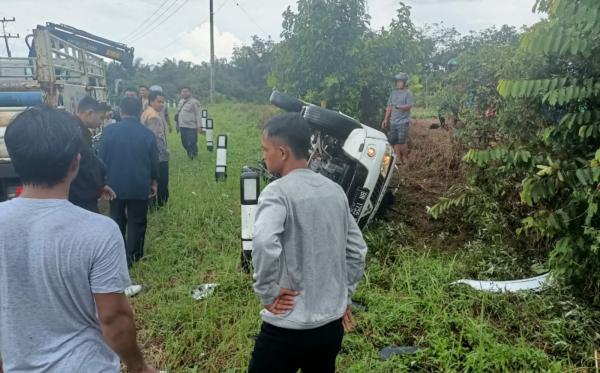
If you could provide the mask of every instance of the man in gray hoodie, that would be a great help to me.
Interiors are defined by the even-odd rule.
[[[349,331],[354,322],[350,308],[351,297],[363,275],[367,248],[359,228],[351,215],[346,195],[340,186],[327,178],[308,169],[307,164],[311,133],[307,122],[298,113],[288,113],[273,118],[265,125],[262,141],[264,159],[270,172],[280,174],[281,178],[269,184],[261,194],[256,214],[253,259],[255,285],[254,289],[264,305],[261,315],[263,322],[249,366],[249,372],[296,372],[299,368],[304,372],[335,372],[335,359],[340,350],[344,331]]]

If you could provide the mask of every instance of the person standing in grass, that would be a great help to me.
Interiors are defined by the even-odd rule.
[[[109,127],[104,131],[99,144],[99,155],[107,167],[107,182],[115,191],[118,197],[110,202],[110,216],[118,225],[123,237],[126,241],[128,267],[143,257],[149,199],[157,194],[157,180],[159,176],[159,152],[154,134],[142,125],[138,119],[141,108],[140,102],[135,98],[127,97],[121,100],[122,121]]]
[[[152,203],[159,207],[163,207],[167,203],[169,196],[169,191],[168,187],[169,181],[169,154],[167,144],[167,124],[162,114],[161,114],[165,106],[165,99],[163,93],[158,91],[151,91],[148,97],[149,104],[147,108],[143,113],[141,117],[141,122],[154,133],[159,153],[159,165],[158,188],[156,198]]]
[[[119,372],[121,359],[131,372],[153,373],[158,371],[146,364],[136,341],[136,330],[132,310],[123,292],[130,283],[123,242],[117,226],[111,219],[75,206],[68,201],[69,188],[79,170],[81,159],[81,135],[74,117],[47,107],[37,107],[26,110],[16,117],[6,130],[5,142],[15,168],[24,185],[24,190],[20,197],[0,203],[0,316],[0,372]]]
[[[198,148],[197,144],[198,140],[198,133],[202,131],[201,125],[202,121],[200,102],[192,96],[192,90],[188,87],[183,87],[180,92],[181,98],[177,107],[177,113],[175,117],[177,127],[180,131],[182,144],[190,159],[194,159],[198,154]]]
[[[381,125],[382,129],[389,129],[389,140],[393,147],[398,159],[397,164],[401,165],[406,163],[408,155],[408,146],[409,130],[411,117],[410,116],[413,105],[413,98],[412,94],[408,88],[409,75],[405,73],[401,73],[395,76],[396,86],[396,90],[392,92],[388,100],[385,117]]]
[[[79,102],[75,119],[79,126],[78,131],[81,135],[82,142],[80,149],[81,156],[80,169],[76,178],[71,185],[69,193],[69,199],[72,203],[89,211],[99,213],[98,202],[99,198],[110,200],[115,199],[115,193],[109,186],[105,185],[105,166],[97,157],[92,145],[92,130],[101,127],[103,118],[105,114],[106,107],[90,96],[84,96]]]
[[[268,170],[283,176],[268,185],[260,195],[255,222],[252,260],[254,268],[254,291],[260,298],[264,308],[261,312],[263,323],[249,365],[249,372],[296,372],[299,368],[304,372],[335,372],[336,357],[340,350],[344,332],[350,330],[354,323],[350,306],[352,296],[363,274],[367,249],[360,230],[351,214],[346,196],[341,187],[329,179],[308,169],[307,164],[311,133],[307,123],[298,112],[273,117],[265,126],[262,139],[263,154]]]
[[[172,125],[169,112],[168,105],[166,101],[166,96],[165,98],[165,105],[163,105],[163,110],[161,111],[161,115],[166,123],[168,128],[168,132],[171,133],[172,131]],[[158,85],[154,85],[150,87],[150,91],[156,91],[164,94],[163,91],[162,87]]]

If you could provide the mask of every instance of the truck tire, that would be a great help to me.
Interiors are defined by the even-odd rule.
[[[353,130],[362,128],[362,125],[356,120],[338,112],[323,108],[313,105],[311,105],[305,108],[303,115],[308,122],[324,132],[340,139],[346,139]]]
[[[288,112],[301,112],[303,108],[306,104],[302,101],[298,99],[292,97],[280,91],[274,90],[271,95],[269,100],[271,104],[284,110]]]

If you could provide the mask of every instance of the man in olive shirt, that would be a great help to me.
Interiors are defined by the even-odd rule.
[[[182,144],[191,160],[192,159],[197,156],[198,152],[197,142],[198,134],[202,129],[201,122],[202,115],[201,114],[200,102],[196,99],[192,97],[192,90],[188,87],[183,87],[181,91],[181,99],[178,104],[176,118],[177,126],[180,131]]]
[[[169,133],[173,132],[172,131],[172,126],[170,117],[169,112],[168,104],[167,103],[166,96],[164,96],[165,100],[165,105],[163,105],[163,110],[161,111],[161,115],[167,125]],[[155,91],[159,92],[164,95],[162,87],[158,85],[154,85],[149,88],[150,92]]]

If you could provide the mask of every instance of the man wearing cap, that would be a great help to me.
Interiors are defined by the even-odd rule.
[[[409,78],[408,74],[404,73],[400,73],[395,76],[396,86],[396,90],[392,92],[388,100],[385,117],[381,125],[382,129],[389,129],[388,135],[390,142],[393,146],[398,158],[397,164],[401,165],[406,163],[408,153],[408,148],[407,144],[409,134],[410,114],[413,104],[413,98],[412,93],[408,90],[407,85]]]

